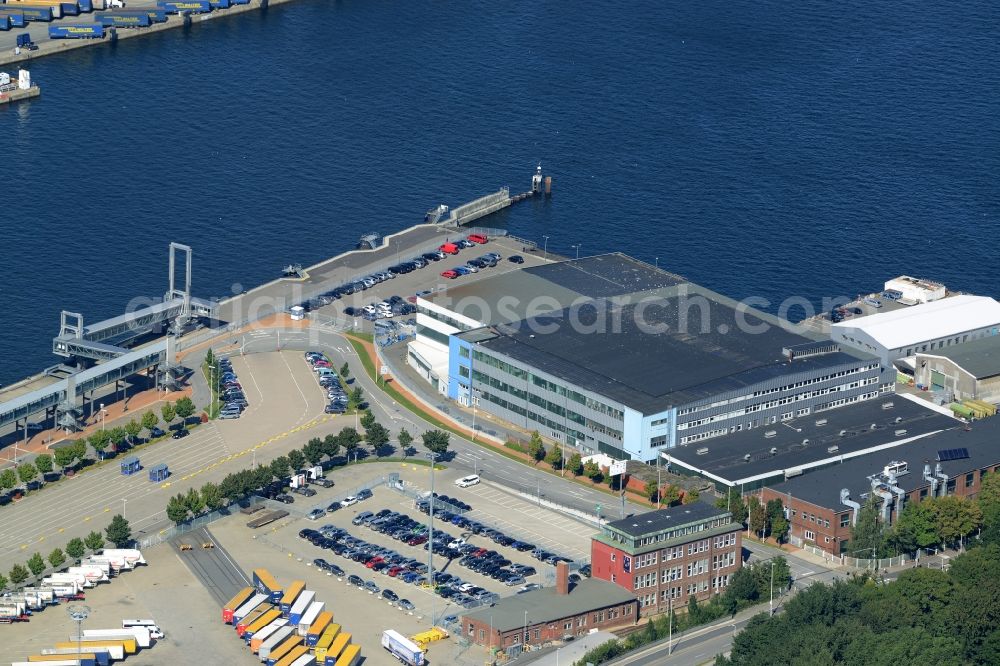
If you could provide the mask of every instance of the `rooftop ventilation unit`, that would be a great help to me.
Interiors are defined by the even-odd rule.
[[[827,419],[823,418],[825,419],[822,419],[816,420],[815,425],[818,426],[822,426],[827,424]]]
[[[748,462],[751,460],[751,454],[748,453],[743,456],[743,459]]]
[[[827,448],[827,452],[830,453],[834,453],[838,451],[839,451],[839,446],[837,445],[832,445]]]
[[[705,455],[709,452],[709,448],[707,447],[702,447],[698,449],[697,448],[696,453],[698,455]]]
[[[870,427],[870,430],[875,431],[873,430],[877,430],[878,427],[876,423],[872,423]]]
[[[806,446],[809,444],[809,440],[810,439],[806,438],[802,440],[802,446]]]
[[[776,455],[778,453],[778,449],[776,447],[772,447],[770,450],[770,454],[772,455]]]
[[[894,419],[894,423],[898,424],[902,422],[903,420],[903,418],[901,417],[897,417]]]
[[[839,435],[840,437],[844,437],[847,433],[846,429],[843,429],[839,431]]]
[[[777,431],[773,430],[769,430],[764,433],[765,438],[772,438],[776,436],[777,435]]]
[[[898,437],[901,436],[906,435],[907,431],[906,429],[897,429],[894,434]]]
[[[885,410],[891,409],[894,407],[894,403],[890,401],[882,404],[882,409]]]
[[[786,479],[801,475],[804,471],[800,468],[795,468],[797,469],[792,469],[786,470],[785,475]]]
[[[907,461],[892,461],[883,468],[883,475],[887,477],[893,475],[897,477],[909,473]]]

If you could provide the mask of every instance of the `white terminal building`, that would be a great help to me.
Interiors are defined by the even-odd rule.
[[[928,353],[987,337],[1000,334],[1000,303],[989,297],[969,295],[957,295],[887,312],[852,319],[831,325],[831,337],[834,342],[877,356],[885,366],[889,367],[896,361],[913,357],[919,353]],[[905,364],[912,370],[912,360]]]

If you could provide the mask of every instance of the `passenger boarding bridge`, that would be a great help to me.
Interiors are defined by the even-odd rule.
[[[46,420],[55,417],[56,426],[72,430],[79,429],[87,403],[92,401],[96,390],[113,383],[116,388],[129,377],[148,370],[158,386],[178,387],[183,368],[177,367],[173,351],[174,339],[171,334],[179,334],[192,319],[197,317],[216,318],[216,303],[191,297],[192,251],[190,247],[171,242],[169,260],[169,288],[162,302],[152,306],[85,326],[82,315],[64,311],[61,316],[60,333],[53,340],[53,353],[75,361],[78,366],[93,365],[81,370],[60,366],[72,373],[59,381],[0,403],[0,428],[13,424],[26,428],[30,417],[44,412]],[[175,288],[175,254],[178,250],[186,253],[184,290]],[[147,334],[156,332],[165,327],[168,336],[133,349],[124,346]]]

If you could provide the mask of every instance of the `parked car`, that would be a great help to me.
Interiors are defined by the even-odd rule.
[[[340,501],[341,507],[345,507],[354,505],[358,503],[358,498],[353,496],[349,496]]]
[[[172,439],[176,439],[175,440],[183,438],[189,435],[189,431],[184,427],[176,429],[172,435]]]
[[[456,279],[460,274],[453,270],[447,270],[440,273],[441,276],[447,279]]]
[[[294,503],[294,499],[291,495],[285,494],[279,494],[274,497],[275,500],[283,503],[288,504]]]
[[[508,258],[508,262],[509,261],[516,264],[523,264],[524,262],[524,258],[520,255],[513,255]]]

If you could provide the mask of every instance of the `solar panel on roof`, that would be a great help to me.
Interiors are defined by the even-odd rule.
[[[946,461],[965,459],[970,458],[968,449],[963,447],[964,448],[959,448],[943,450],[938,451],[937,456],[937,461],[941,462]]]

